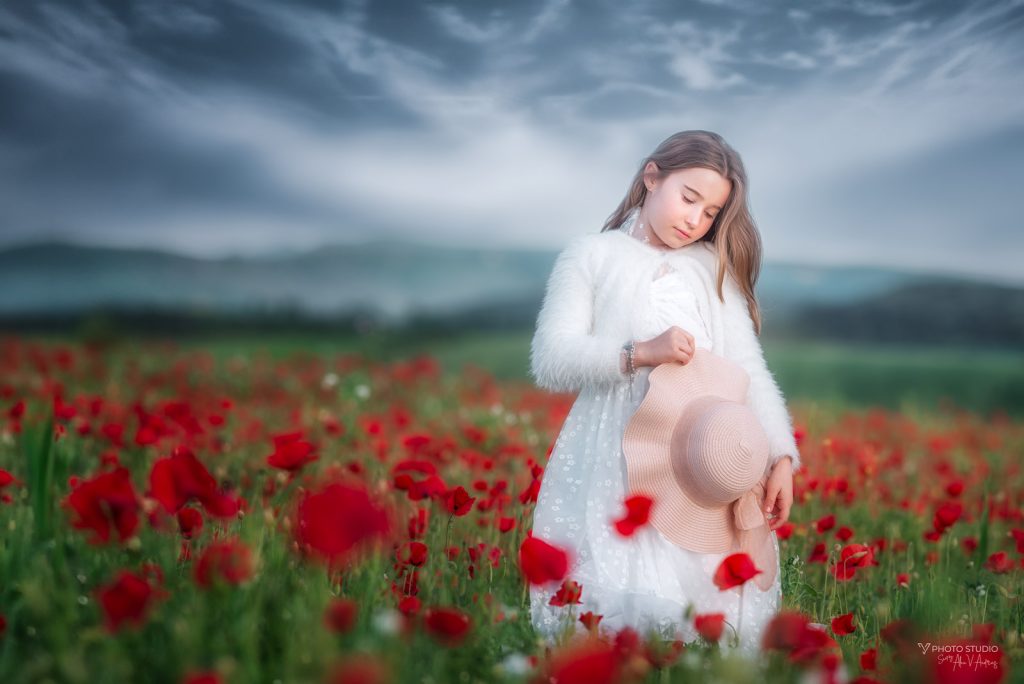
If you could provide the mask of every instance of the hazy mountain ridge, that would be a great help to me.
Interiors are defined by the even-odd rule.
[[[393,323],[444,319],[444,325],[525,326],[533,324],[557,252],[532,250],[492,250],[378,241],[351,245],[333,245],[281,256],[199,258],[152,249],[128,249],[46,242],[0,250],[0,316],[10,320],[47,314],[69,316],[99,308],[134,312],[130,316],[145,315],[146,310],[239,314],[248,312],[319,317],[364,314]],[[846,266],[840,267],[766,262],[757,287],[767,327],[812,336],[903,340],[922,336],[939,339],[945,334],[975,340],[978,335],[1012,341],[1024,338],[1024,289],[948,275],[905,272],[889,268]]]

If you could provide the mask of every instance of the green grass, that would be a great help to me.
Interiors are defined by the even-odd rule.
[[[1012,416],[1024,416],[1024,352],[944,348],[848,345],[805,341],[796,342],[764,341],[765,357],[788,401],[851,408],[883,407],[893,410],[918,411],[936,410],[947,400],[959,407],[987,415],[1002,409]],[[449,336],[383,335],[330,338],[303,336],[222,337],[181,342],[184,347],[204,348],[219,358],[260,349],[278,359],[294,353],[326,354],[359,353],[380,361],[391,361],[425,353],[435,357],[447,373],[458,374],[467,365],[481,366],[500,380],[530,382],[528,375],[530,332],[513,333],[468,333]]]

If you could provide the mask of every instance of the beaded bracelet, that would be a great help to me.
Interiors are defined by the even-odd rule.
[[[635,341],[631,340],[622,346],[626,356],[626,370],[629,380],[629,390],[630,398],[632,401],[633,393],[633,380],[636,374],[636,370],[634,362]]]

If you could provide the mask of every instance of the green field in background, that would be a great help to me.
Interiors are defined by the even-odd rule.
[[[767,362],[790,403],[812,403],[818,407],[852,409],[876,406],[909,412],[933,410],[946,400],[959,407],[985,414],[1003,410],[1015,417],[1024,416],[1024,352],[951,348],[850,345],[807,341],[768,341],[763,342]],[[468,364],[485,369],[501,380],[531,382],[527,374],[531,331],[426,335],[386,333],[344,336],[269,334],[187,338],[175,342],[183,348],[205,349],[221,360],[240,354],[266,353],[275,359],[298,353],[322,355],[357,353],[379,361],[403,359],[426,353],[437,359],[446,373],[457,374]],[[31,339],[58,341],[52,337],[35,336]],[[128,338],[120,344],[133,344]]]
[[[1024,352],[974,350],[970,349],[861,346],[814,342],[764,342],[766,360],[789,401],[847,408],[875,406],[910,411],[935,409],[945,397],[958,407],[987,414],[1001,409],[1013,416],[1024,416]],[[527,373],[531,333],[466,334],[447,337],[432,337],[385,335],[331,339],[315,337],[261,336],[257,338],[224,338],[182,343],[207,349],[221,357],[261,348],[276,358],[297,352],[321,354],[357,352],[379,360],[395,360],[426,352],[436,358],[447,373],[459,373],[467,363],[486,369],[500,379],[530,382]]]

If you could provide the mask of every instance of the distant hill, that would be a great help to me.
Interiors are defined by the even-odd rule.
[[[838,305],[809,305],[795,314],[791,323],[795,333],[849,342],[862,342],[948,344],[980,344],[1016,347],[1024,353],[1024,289],[982,283],[936,280],[903,284],[890,291],[855,302]]]
[[[552,251],[478,249],[377,241],[356,245],[332,245],[305,252],[276,256],[203,259],[148,249],[125,249],[47,242],[0,250],[0,326],[6,329],[63,326],[99,309],[136,325],[174,328],[188,320],[209,321],[219,316],[242,320],[287,320],[291,326],[304,319],[334,320],[374,319],[385,325],[423,325],[437,327],[517,328],[533,325],[556,253]],[[999,345],[1024,342],[1023,289],[950,276],[872,267],[837,267],[765,262],[757,288],[767,331],[811,337],[885,340],[998,340]]]

